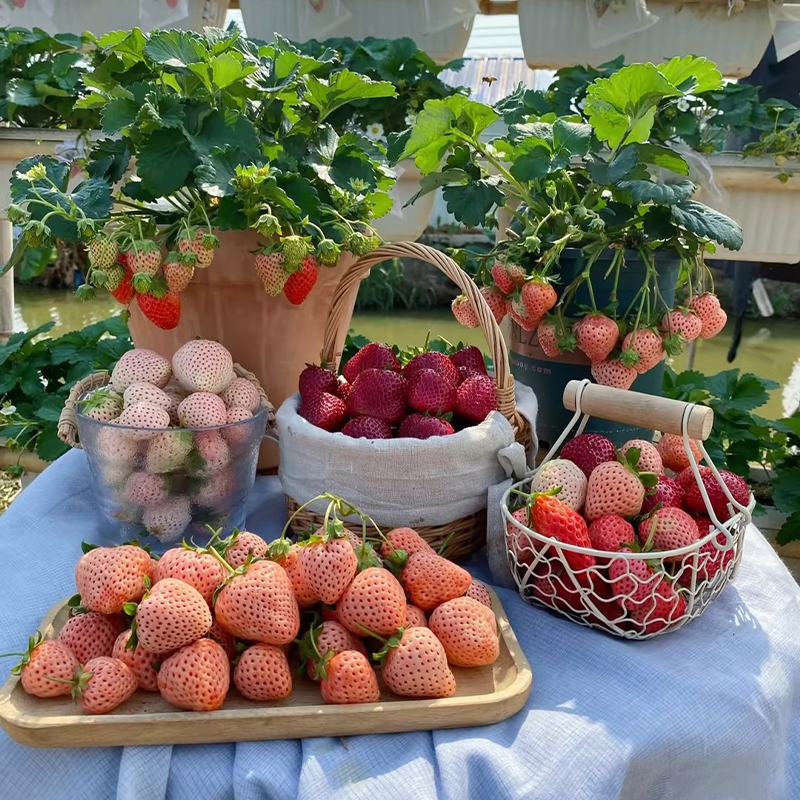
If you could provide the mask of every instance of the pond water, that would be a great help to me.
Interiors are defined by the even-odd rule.
[[[726,358],[730,343],[730,326],[712,341],[698,341],[694,367],[708,375],[732,367],[775,380],[784,388],[796,364],[800,362],[800,323],[789,320],[760,319],[746,321],[743,338],[735,361],[729,365]],[[402,346],[423,344],[429,331],[432,337],[442,336],[452,342],[462,341],[480,346],[486,344],[480,331],[466,329],[458,324],[447,309],[379,313],[369,312],[355,314],[352,329],[368,338]],[[56,323],[51,336],[78,329],[117,313],[120,307],[113,299],[103,296],[90,301],[80,301],[69,291],[16,286],[16,330],[32,329],[52,319]],[[763,416],[773,418],[782,416],[782,390],[776,390],[768,404],[757,411]],[[677,370],[686,369],[687,355],[674,359],[673,367]],[[795,381],[800,373],[799,367],[795,372]]]

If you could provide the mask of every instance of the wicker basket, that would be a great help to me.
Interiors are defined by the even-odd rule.
[[[375,265],[393,258],[411,258],[431,264],[452,280],[474,305],[494,363],[498,402],[498,409],[509,422],[517,440],[527,447],[530,441],[529,425],[516,409],[514,383],[510,370],[507,347],[499,327],[486,302],[471,278],[448,256],[430,247],[416,243],[404,243],[384,246],[363,257],[349,268],[338,285],[327,322],[322,357],[333,370],[338,368],[342,353],[336,335],[342,316],[347,313],[347,300],[353,290]],[[485,544],[486,524],[486,512],[484,508],[475,514],[434,527],[417,527],[418,532],[435,548],[450,558],[464,557]],[[296,533],[322,524],[323,516],[305,508],[293,521],[292,526]],[[295,512],[300,505],[295,498],[286,496],[290,514]],[[390,526],[394,523],[389,519],[377,519],[379,525]],[[354,524],[352,529],[360,533],[361,527]]]

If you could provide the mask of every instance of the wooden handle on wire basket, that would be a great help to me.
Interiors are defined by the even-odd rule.
[[[431,264],[452,280],[467,297],[476,309],[482,331],[486,337],[488,348],[494,362],[498,402],[498,409],[519,433],[527,425],[516,410],[513,378],[510,371],[507,346],[499,327],[488,305],[473,280],[447,255],[429,246],[411,242],[385,245],[362,257],[348,268],[336,289],[327,322],[321,358],[333,369],[337,369],[341,358],[343,343],[337,334],[341,329],[342,316],[349,313],[356,288],[372,267],[386,260],[397,258],[412,258]]]
[[[677,435],[682,435],[682,420],[687,407],[692,406],[687,422],[689,439],[705,441],[713,428],[714,411],[709,407],[689,404],[682,401],[591,383],[584,386],[580,401],[581,411],[591,416]],[[572,380],[564,387],[563,404],[569,410],[574,411],[582,381]]]

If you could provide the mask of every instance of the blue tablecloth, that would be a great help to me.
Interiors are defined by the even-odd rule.
[[[164,797],[191,800],[276,798],[317,800],[321,798],[535,798],[539,800],[627,799],[634,800],[787,800],[800,798],[800,589],[761,535],[751,527],[740,572],[715,605],[685,630],[646,642],[625,642],[578,626],[526,604],[510,591],[500,590],[501,599],[534,672],[533,689],[525,709],[511,719],[489,727],[339,739],[326,738],[216,745],[40,750],[24,748],[0,733],[0,798],[35,800],[159,800]],[[98,529],[84,454],[71,451],[36,480],[0,519],[0,653],[19,649],[51,605],[74,591],[73,572],[82,539],[94,540]],[[284,511],[277,478],[258,479],[247,526],[263,535],[277,535]],[[469,566],[480,577],[486,573],[477,557]],[[0,664],[0,678],[6,680],[10,659]]]

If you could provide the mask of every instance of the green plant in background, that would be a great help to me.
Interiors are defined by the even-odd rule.
[[[57,423],[66,398],[75,382],[98,370],[110,370],[122,354],[133,347],[127,327],[121,319],[115,317],[66,334],[56,339],[42,338],[55,324],[50,322],[30,331],[13,334],[5,345],[0,345],[0,437],[5,439],[4,446],[35,451],[42,460],[52,461],[69,449],[57,436]]]
[[[800,411],[783,420],[768,420],[752,412],[769,401],[769,392],[779,387],[776,382],[734,369],[707,376],[697,371],[674,372],[670,367],[665,373],[663,386],[666,397],[710,406],[715,412],[714,427],[704,446],[717,467],[728,469],[751,481],[751,465],[762,466],[767,480],[754,484],[753,491],[760,505],[771,506],[789,516],[776,538],[780,545],[800,538]]]
[[[84,51],[89,43],[89,37],[65,33],[51,35],[40,29],[0,28],[0,119],[14,126],[38,128],[59,127],[86,129],[100,127],[99,109],[81,107],[78,101],[86,94],[80,79],[90,66],[90,56]]]

